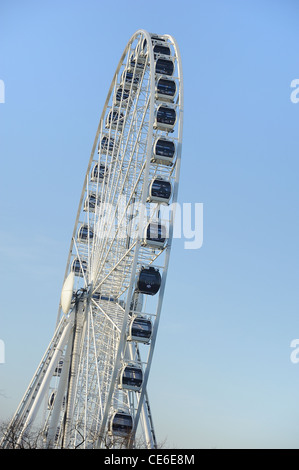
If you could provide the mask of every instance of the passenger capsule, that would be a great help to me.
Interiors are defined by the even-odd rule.
[[[144,56],[140,56],[137,52],[134,56],[134,54],[131,55],[130,64],[130,69],[133,73],[135,70],[135,73],[142,73],[143,70],[145,66],[145,62],[146,58]]]
[[[172,189],[171,183],[167,180],[162,179],[162,178],[157,177],[152,180],[152,181],[149,186],[149,195],[147,199],[147,202],[155,202],[168,204],[171,197]]]
[[[166,56],[170,56],[171,53],[168,45],[161,43],[156,43],[153,48],[154,56],[155,59],[161,55]]]
[[[154,124],[154,128],[157,129],[163,130],[172,131],[174,126],[176,122],[176,113],[175,109],[167,106],[162,105],[158,106],[158,107],[156,111],[156,118]]]
[[[168,76],[172,76],[174,72],[174,62],[171,60],[170,59],[158,58],[156,62],[155,71],[156,74],[160,74]]]
[[[119,384],[119,388],[124,389],[130,390],[139,391],[142,385],[143,379],[143,373],[142,368],[133,364],[127,364],[129,365],[124,366],[120,373]]]
[[[147,225],[145,232],[143,243],[143,245],[148,246],[154,247],[161,248],[165,245],[166,241],[166,226],[158,222],[152,222]]]
[[[125,69],[122,75],[122,80],[121,85],[122,85],[127,88],[132,86],[132,89],[137,89],[140,81],[140,76],[137,75],[130,71],[126,70]]]
[[[79,227],[77,238],[77,241],[80,242],[86,243],[94,238],[94,233],[92,229],[86,224],[84,224]]]
[[[160,78],[157,83],[156,86],[156,96],[155,94],[156,99],[166,101],[173,101],[176,93],[176,82],[173,80],[166,79],[164,78]]]
[[[114,412],[109,421],[108,430],[109,434],[111,435],[123,437],[128,437],[132,431],[133,427],[133,420],[131,415],[130,414],[123,411],[118,411]]]
[[[100,181],[98,182],[103,182],[104,178],[108,175],[108,169],[105,165],[101,163],[100,166],[97,162],[92,169],[91,172],[91,176],[90,178],[91,182],[95,182]]]
[[[128,338],[127,336],[128,341],[134,341],[143,343],[147,343],[150,341],[152,334],[152,324],[150,320],[142,316],[135,316],[131,321],[128,332]]]
[[[99,206],[101,201],[100,202],[100,198],[95,194],[97,193],[91,193],[86,196],[84,203],[84,207],[83,209],[86,213],[87,211],[91,212],[95,212],[97,206]]]
[[[79,259],[80,258],[75,258],[72,263],[71,267],[71,271],[75,273],[75,275],[77,275],[81,277],[83,277],[87,270],[87,263],[85,260],[81,260],[81,263]]]
[[[121,87],[118,88],[115,95],[115,104],[118,106],[127,106],[130,100],[130,90],[125,88],[121,86]]]
[[[114,149],[116,146],[114,139],[110,136],[111,137],[104,135],[98,147],[98,153],[105,153],[107,152],[111,155],[114,150]]]
[[[115,128],[121,129],[123,125],[124,121],[124,115],[122,112],[114,111],[111,110],[108,114],[106,120],[106,128],[110,128],[117,129]]]
[[[172,165],[173,160],[175,155],[175,150],[176,150],[174,142],[171,140],[160,138],[158,138],[155,142],[153,148],[153,156],[152,161],[158,163],[160,163],[166,165]]]
[[[142,267],[137,277],[136,286],[136,291],[146,294],[151,295],[155,295],[159,291],[161,283],[161,276],[159,270],[151,266],[149,267]]]

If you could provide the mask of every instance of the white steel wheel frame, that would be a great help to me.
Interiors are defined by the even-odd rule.
[[[66,448],[135,447],[137,427],[141,431],[146,447],[156,448],[156,441],[146,388],[154,350],[162,305],[173,233],[174,211],[177,199],[181,154],[183,110],[183,85],[181,59],[176,41],[170,35],[154,36],[140,29],[130,39],[121,57],[112,81],[99,123],[82,190],[66,267],[65,281],[71,271],[75,257],[77,261],[72,302],[68,311],[63,312],[60,303],[57,320],[57,329],[12,421],[12,425],[20,427],[19,440],[37,415],[43,398],[45,403],[42,421],[44,429],[44,444],[48,447]],[[172,183],[171,210],[166,211],[167,241],[164,246],[148,246],[143,239],[144,228],[149,221],[161,220],[162,204],[147,202],[149,183],[157,176],[166,179]],[[164,103],[176,110],[176,121],[173,128],[154,127],[157,107],[165,102],[155,96],[156,82],[161,76],[176,81],[176,101]],[[160,271],[161,283],[157,295],[137,295],[139,302],[132,306],[138,272],[144,266],[153,266]],[[128,340],[128,326],[136,314],[152,322],[151,340],[146,344]],[[172,140],[177,148],[172,165],[153,162],[153,146],[158,137]],[[123,389],[119,379],[121,370],[129,362],[142,368],[143,378],[140,390]],[[128,435],[120,439],[113,435],[108,424],[116,411],[122,411],[132,417],[133,426]],[[171,77],[156,74],[155,64],[159,58],[173,60],[174,71]],[[171,49],[171,57],[154,54],[154,45],[163,41]],[[133,80],[129,83],[123,82],[126,72],[132,73]],[[95,164],[103,167],[103,173],[93,173]],[[108,146],[101,147],[102,138],[107,137]],[[109,121],[109,113],[117,118]]]

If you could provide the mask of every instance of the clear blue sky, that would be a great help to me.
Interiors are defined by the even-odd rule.
[[[0,104],[1,199],[0,252],[1,299],[0,337],[5,343],[6,362],[0,365],[0,419],[10,417],[15,410],[53,334],[69,244],[86,168],[99,119],[114,72],[125,45],[137,29],[170,34],[177,39],[182,54],[185,91],[184,137],[179,202],[201,202],[204,206],[204,243],[200,250],[184,250],[184,240],[174,240],[162,315],[148,389],[158,440],[177,448],[270,448],[299,448],[299,365],[290,361],[290,342],[299,335],[298,262],[298,205],[299,105],[291,102],[291,81],[299,77],[299,3],[294,0],[225,0],[171,0],[144,2],[132,0],[108,2],[91,0],[62,0],[42,1],[2,0],[0,7],[0,78],[5,84],[5,103]]]

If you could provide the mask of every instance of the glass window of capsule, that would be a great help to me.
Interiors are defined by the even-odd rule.
[[[121,128],[123,124],[124,120],[124,115],[122,112],[114,111],[111,110],[108,114],[106,120],[106,128]]]
[[[172,76],[174,72],[174,64],[173,60],[169,58],[170,59],[161,58],[161,57],[157,59],[155,67],[155,73],[158,74],[169,76]]]
[[[152,181],[149,186],[149,194],[147,200],[149,202],[157,202],[161,203],[168,204],[171,197],[172,192],[172,188],[171,183],[167,180],[162,179],[162,178],[157,177],[152,180]]]
[[[170,80],[165,78],[159,78],[159,79],[156,84],[156,99],[166,101],[174,101],[174,98],[176,94],[176,90],[177,88],[176,83],[174,80]]]
[[[160,41],[156,43],[153,48],[154,56],[155,60],[159,55],[170,56],[170,54],[171,54],[169,46]]]
[[[140,76],[136,75],[133,71],[124,70],[124,71],[122,74],[122,80],[121,85],[127,88],[133,87],[132,88],[132,89],[136,89],[138,87],[140,80]]]
[[[176,122],[176,112],[174,108],[167,106],[163,105],[159,105],[156,111],[156,117],[155,121],[154,126],[155,129],[168,130],[168,131],[172,130]]]
[[[98,197],[96,193],[91,193],[87,195],[84,202],[84,207],[83,209],[84,211],[95,212],[96,206],[99,206],[101,201],[100,200],[99,195]]]
[[[132,416],[128,413],[121,411],[117,411],[111,416],[108,429],[109,429],[109,434],[112,435],[123,437],[129,436],[132,431],[133,427],[133,421]]]
[[[124,106],[124,107],[128,105],[130,98],[130,90],[125,88],[122,86],[120,86],[117,90],[115,96],[115,105],[118,106]]]
[[[79,227],[77,238],[78,242],[87,242],[88,240],[92,240],[94,236],[94,233],[92,229],[86,224],[84,224]]]
[[[72,263],[71,266],[71,271],[75,273],[75,275],[77,275],[81,277],[83,277],[87,270],[87,263],[85,260],[81,260],[81,263],[79,259],[80,258],[75,258]]]
[[[128,337],[128,341],[134,341],[143,343],[147,343],[150,341],[152,334],[152,324],[150,320],[144,317],[139,315],[140,316],[137,315],[132,319],[129,326]]]
[[[91,182],[98,182],[96,181],[102,182],[104,179],[108,174],[108,168],[103,164],[96,163],[92,169],[91,172],[91,176],[90,178]]]
[[[143,373],[142,369],[138,366],[130,364],[129,364],[125,366],[121,369],[119,383],[119,388],[131,390],[136,390],[134,391],[140,390],[143,380]]]
[[[111,155],[114,150],[115,146],[115,142],[113,138],[108,136],[104,135],[101,140],[98,147],[98,153],[104,152],[103,153],[109,152],[107,153]]]
[[[171,140],[166,139],[162,138],[158,138],[155,142],[153,147],[153,151],[152,162],[161,164],[166,165],[172,165],[174,159],[176,148],[174,142]]]

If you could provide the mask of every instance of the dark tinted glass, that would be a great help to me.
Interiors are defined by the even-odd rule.
[[[158,108],[157,115],[157,121],[161,123],[172,125],[175,123],[176,117],[176,113],[174,109],[161,106],[161,107]]]
[[[173,157],[175,152],[175,147],[174,142],[162,139],[159,139],[156,143],[155,147],[155,151],[156,155],[161,156],[169,157]]]
[[[159,58],[156,63],[156,73],[159,74],[168,75],[172,75],[174,70],[174,65],[172,61],[170,60]]]
[[[151,196],[156,197],[163,198],[168,200],[170,198],[171,192],[171,186],[170,182],[157,179],[153,181],[151,188]]]
[[[176,84],[173,80],[161,79],[158,81],[157,88],[158,93],[163,94],[169,96],[174,96],[176,92]]]

